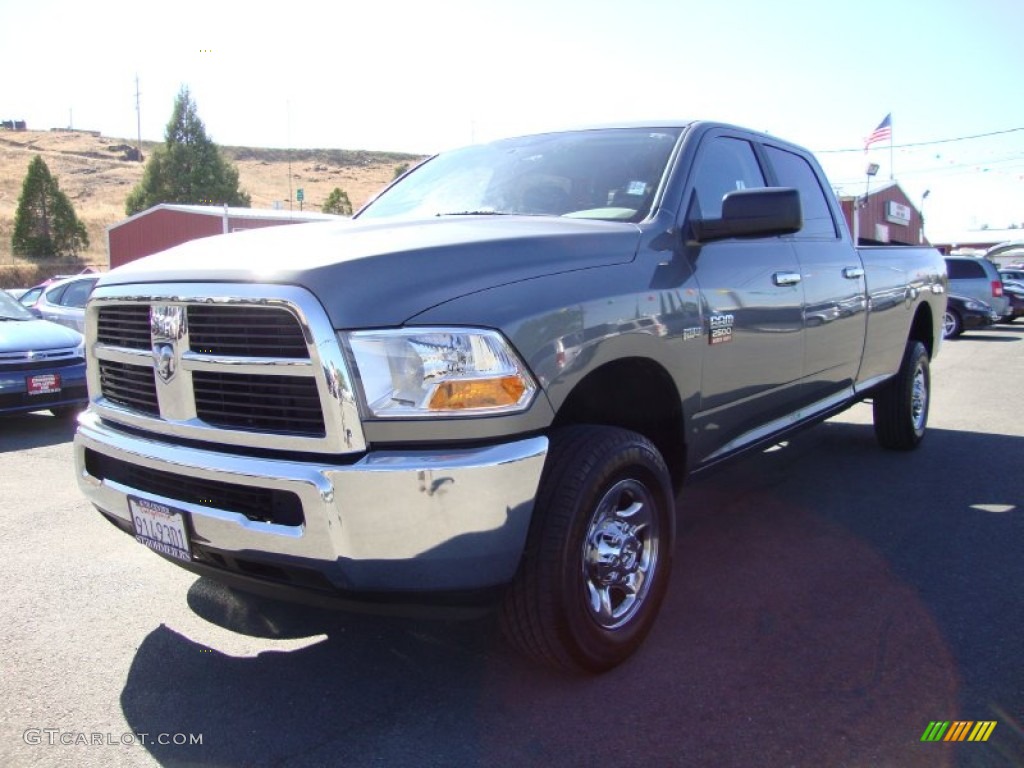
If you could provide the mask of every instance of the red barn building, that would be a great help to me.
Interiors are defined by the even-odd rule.
[[[923,220],[921,214],[897,182],[889,182],[863,196],[841,196],[840,201],[843,213],[852,236],[861,245],[914,245],[927,244],[923,231]]]
[[[325,213],[176,204],[159,204],[107,228],[109,263],[111,269],[193,239],[255,228],[329,220],[344,218]]]

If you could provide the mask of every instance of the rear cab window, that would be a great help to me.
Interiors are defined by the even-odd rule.
[[[835,239],[837,235],[836,225],[827,199],[819,181],[819,177],[803,156],[767,144],[764,148],[780,186],[796,188],[800,196],[803,219],[803,228],[793,236],[800,239]]]

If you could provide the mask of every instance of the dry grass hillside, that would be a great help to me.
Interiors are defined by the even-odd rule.
[[[125,160],[125,151],[134,141],[70,131],[30,131],[22,132],[0,132],[0,267],[24,263],[11,254],[11,236],[19,195],[32,156],[41,155],[89,231],[90,246],[80,261],[106,270],[108,262],[106,228],[125,218],[124,205],[127,195],[142,176],[144,163]],[[356,210],[393,178],[396,167],[405,163],[414,164],[421,158],[407,154],[344,150],[292,150],[221,147],[223,154],[238,167],[241,187],[252,196],[252,208],[271,208],[275,200],[288,207],[290,171],[293,200],[298,187],[304,190],[304,209],[317,211],[335,186],[345,190]],[[147,157],[155,144],[143,141],[143,152]]]

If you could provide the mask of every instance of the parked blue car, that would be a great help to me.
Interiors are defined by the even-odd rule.
[[[85,368],[84,337],[76,331],[36,317],[5,291],[0,290],[0,415],[49,409],[59,417],[73,417],[88,403]]]

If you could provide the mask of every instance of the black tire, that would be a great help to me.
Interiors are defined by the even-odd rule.
[[[898,373],[878,389],[873,398],[873,414],[876,437],[883,447],[894,450],[912,450],[918,446],[925,434],[930,401],[930,370],[927,350],[921,342],[909,340]]]
[[[1014,323],[1018,316],[1011,315],[1001,318],[999,322],[1003,324],[1010,324]]]
[[[523,558],[518,572],[505,597],[501,613],[502,628],[509,641],[527,655],[543,663],[571,671],[603,672],[621,663],[637,649],[653,625],[668,584],[674,543],[674,502],[669,473],[659,451],[643,436],[617,427],[579,426],[562,429],[553,434]]]
[[[963,325],[962,320],[956,311],[947,308],[944,315],[943,324],[943,335],[946,339],[959,337],[963,332]]]

